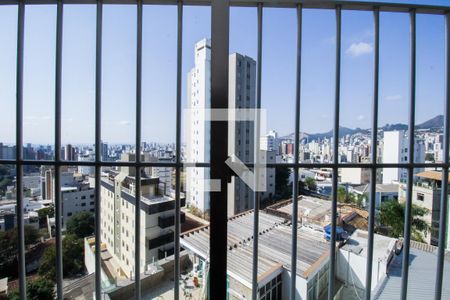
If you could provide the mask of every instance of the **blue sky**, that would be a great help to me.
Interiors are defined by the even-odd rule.
[[[111,143],[133,143],[135,126],[136,6],[105,6],[104,8],[102,116],[102,139]],[[176,8],[172,6],[145,6],[144,11],[143,70],[143,123],[142,132],[144,141],[171,142],[175,141],[176,51]],[[62,143],[94,143],[95,57],[95,6],[64,6]],[[54,6],[27,6],[25,34],[24,103],[24,142],[52,144],[54,139],[54,87],[56,10]],[[301,99],[301,130],[310,133],[328,131],[332,128],[334,104],[335,30],[334,12],[323,10],[303,10],[302,90]],[[296,46],[296,12],[291,9],[264,9],[262,79],[262,106],[268,110],[268,129],[276,129],[281,135],[294,132]],[[368,128],[371,123],[371,105],[373,90],[373,25],[371,13],[344,11],[342,18],[341,126]],[[380,102],[379,124],[407,122],[409,90],[408,86],[409,58],[409,20],[407,14],[393,13],[381,13]],[[443,112],[444,100],[444,20],[443,16],[417,15],[417,124]],[[17,8],[13,6],[0,6],[0,106],[2,111],[0,121],[0,141],[14,143],[16,34]],[[186,73],[193,65],[194,42],[210,35],[210,9],[206,7],[185,7],[183,29],[183,103],[185,107]],[[230,53],[237,52],[256,58],[256,8],[232,8],[230,20]],[[446,1],[433,1],[434,4],[446,4]],[[425,1],[402,1],[420,3]]]

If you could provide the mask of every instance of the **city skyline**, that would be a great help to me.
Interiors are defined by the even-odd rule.
[[[145,6],[144,11],[142,140],[163,143],[175,142],[176,56],[176,7]],[[135,10],[133,6],[104,6],[102,106],[102,139],[112,144],[134,144],[135,118]],[[62,128],[62,144],[94,144],[95,51],[95,6],[67,6],[64,12]],[[26,11],[24,99],[24,141],[36,144],[54,144],[54,68],[56,9],[50,6],[29,6]],[[331,129],[334,109],[334,13],[330,10],[305,10],[303,14],[303,32],[301,118],[300,131],[310,133],[325,132]],[[296,11],[285,9],[265,9],[263,26],[262,105],[268,112],[268,127],[284,135],[294,132],[295,72],[296,32],[288,29],[296,26]],[[371,120],[373,40],[373,26],[368,12],[343,11],[342,37],[341,100],[341,126],[353,128],[370,128]],[[408,113],[408,63],[409,31],[407,14],[382,13],[380,17],[380,101],[379,124],[394,123],[406,123]],[[444,20],[442,16],[417,15],[417,81],[416,124],[420,123],[442,113],[444,98]],[[2,6],[0,10],[0,38],[4,55],[0,60],[0,81],[5,88],[0,92],[0,103],[8,117],[0,121],[0,139],[6,143],[15,143],[15,134],[10,125],[15,119],[15,75],[15,38],[16,8]],[[184,14],[182,93],[183,107],[186,108],[186,73],[193,65],[194,43],[210,35],[210,12],[208,7],[185,7]],[[230,53],[238,52],[256,58],[256,8],[232,8],[230,15]]]

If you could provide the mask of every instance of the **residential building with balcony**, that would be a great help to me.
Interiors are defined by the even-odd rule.
[[[442,172],[435,170],[428,170],[416,174],[417,181],[414,184],[412,188],[412,203],[421,207],[425,208],[430,212],[423,218],[431,227],[431,232],[428,232],[424,237],[427,244],[437,246],[439,241],[440,208],[442,180]],[[407,187],[405,183],[399,186],[399,201],[405,201],[406,199]],[[446,241],[447,249],[450,249],[449,238],[448,239],[449,231],[449,224],[447,219],[447,234]],[[448,200],[450,202],[450,196]],[[450,184],[450,177],[449,182]]]
[[[135,168],[129,167],[120,167],[118,171],[112,170],[102,177],[101,184],[101,221],[101,238],[108,251],[118,264],[115,270],[116,275],[128,278],[133,278],[134,274],[135,221],[135,206],[136,200],[135,196],[136,182]],[[175,196],[163,194],[164,186],[160,182],[158,177],[153,177],[142,168],[141,181],[141,201],[140,205],[141,223],[140,249],[141,253],[140,272],[146,271],[149,265],[158,260],[173,254],[174,250],[174,223]],[[122,154],[122,160],[134,160],[135,154]],[[181,222],[186,217],[181,212]],[[183,207],[184,203],[184,196],[181,202]]]

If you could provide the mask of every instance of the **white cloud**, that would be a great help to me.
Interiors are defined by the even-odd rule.
[[[118,123],[123,126],[127,126],[131,124],[131,122],[126,120],[122,120]]]
[[[358,115],[357,119],[360,121],[366,118],[365,117],[364,115],[363,115]]]
[[[397,94],[398,95],[389,95],[384,98],[388,101],[394,101],[399,100],[403,97],[402,96]]]
[[[371,44],[363,42],[358,42],[360,43],[352,43],[348,49],[347,48],[346,53],[350,55],[355,57],[370,53],[373,51],[373,47]]]

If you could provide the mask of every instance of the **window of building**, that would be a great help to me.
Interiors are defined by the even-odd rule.
[[[423,203],[425,196],[423,193],[417,193],[417,199],[418,201],[422,201]]]

